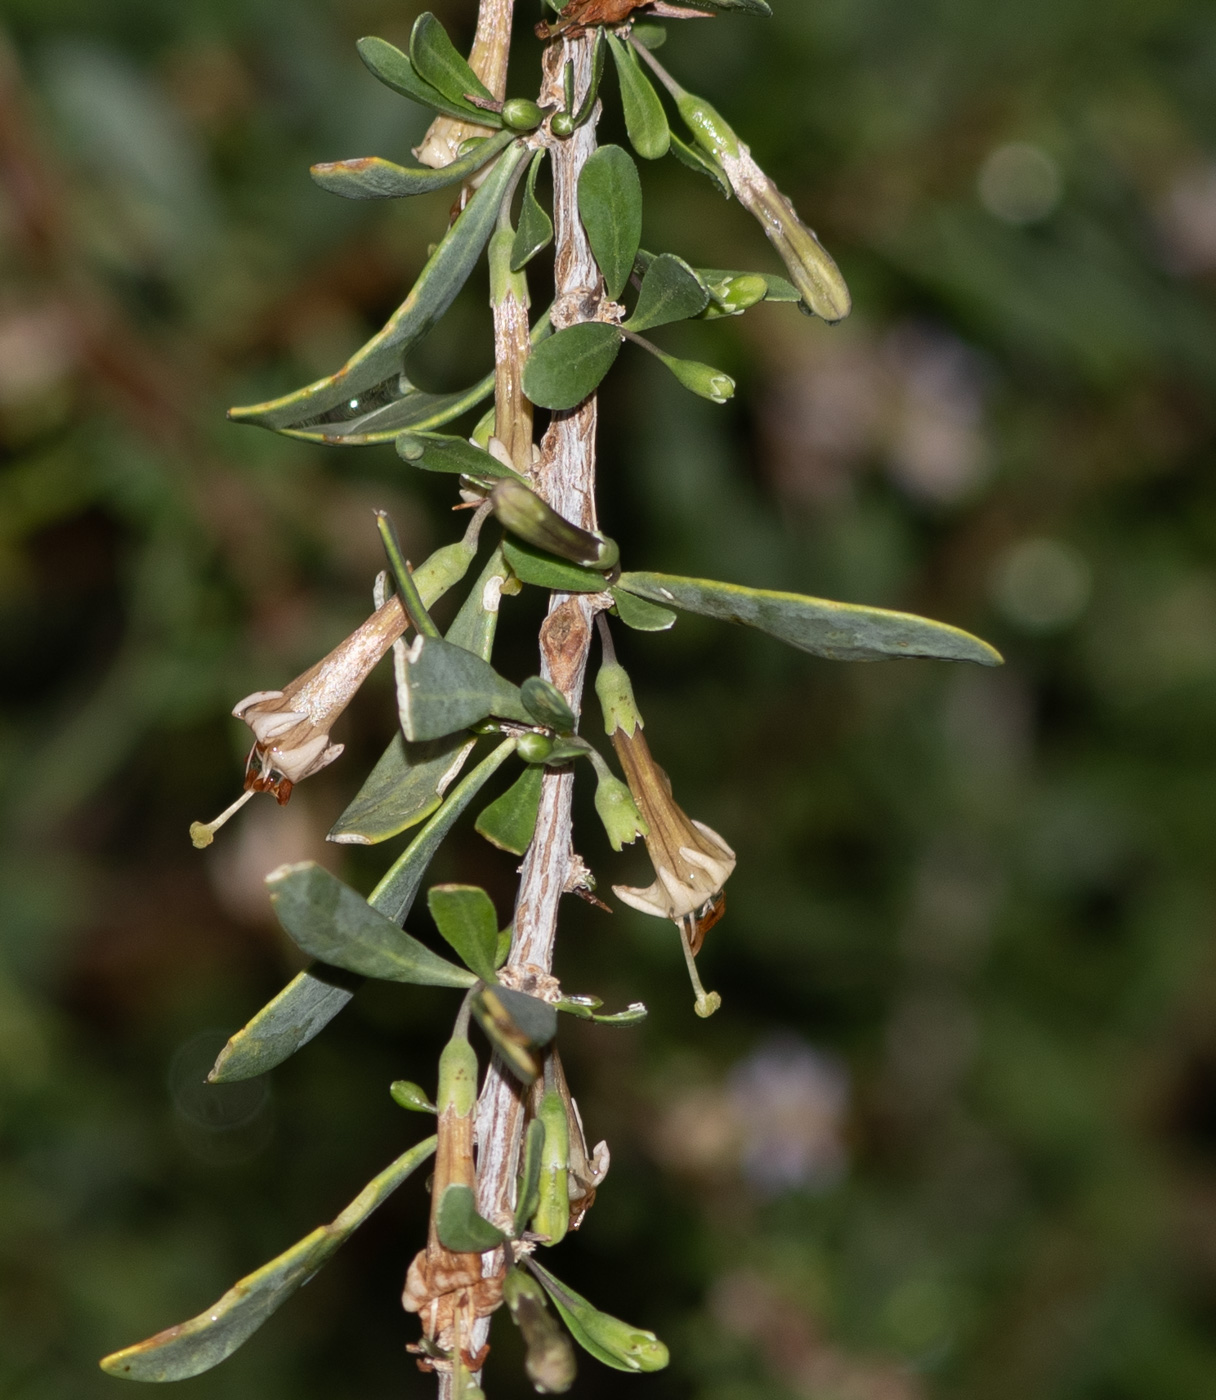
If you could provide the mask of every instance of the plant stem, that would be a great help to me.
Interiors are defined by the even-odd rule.
[[[515,914],[513,943],[507,966],[522,988],[551,970],[560,899],[570,886],[575,867],[571,834],[572,770],[546,772],[534,839],[525,858]],[[594,116],[567,140],[552,143],[555,231],[555,301],[552,316],[557,329],[596,316],[603,295],[602,281],[577,213],[578,176],[596,145]],[[535,470],[535,488],[559,514],[589,530],[595,530],[595,441],[598,404],[593,396],[576,409],[553,414]],[[513,1211],[524,1111],[524,1092],[496,1057],[486,1076],[478,1106],[478,1209],[493,1221]],[[540,635],[541,673],[561,690],[575,712],[579,713],[596,604],[589,596],[554,594]],[[591,79],[592,41],[586,34],[552,43],[545,52],[542,102],[561,103],[565,62],[574,63],[576,94],[585,94]],[[485,1342],[490,1320],[480,1319],[470,1346],[474,1352]],[[501,1268],[501,1258],[487,1255],[486,1272]]]

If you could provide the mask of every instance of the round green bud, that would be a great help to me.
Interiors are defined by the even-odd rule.
[[[535,130],[542,122],[544,114],[539,106],[533,101],[523,98],[514,98],[505,102],[502,109],[502,115],[505,125],[513,130],[524,132]]]
[[[572,114],[565,112],[559,112],[552,117],[550,124],[550,129],[555,136],[565,139],[571,136],[575,128]]]
[[[543,764],[553,751],[553,740],[547,736],[533,732],[528,732],[520,736],[517,742],[517,752],[524,762],[533,765]]]

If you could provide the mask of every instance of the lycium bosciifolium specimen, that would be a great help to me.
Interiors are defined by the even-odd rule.
[[[998,665],[997,653],[967,632],[910,615],[723,582],[623,569],[617,545],[596,529],[595,468],[596,390],[627,341],[655,354],[684,388],[720,404],[735,391],[725,372],[668,355],[643,334],[681,320],[741,315],[763,302],[790,302],[828,322],[847,315],[850,298],[837,266],[720,113],[682,86],[653,55],[665,36],[653,17],[706,18],[727,9],[767,15],[766,0],[574,0],[538,33],[546,42],[538,97],[505,98],[510,0],[484,0],[471,62],[461,57],[431,13],[417,18],[407,54],[378,38],[360,40],[359,55],[378,80],[438,113],[411,167],[372,157],[314,166],[316,183],[348,199],[399,198],[449,186],[457,196],[450,221],[399,311],[339,372],[275,401],[230,411],[231,419],[306,440],[354,447],[394,443],[404,470],[447,472],[473,514],[463,537],[411,568],[385,515],[378,519],[389,568],[374,582],[375,611],[360,628],[294,682],[244,698],[233,711],[254,733],[242,797],[217,821],[191,828],[198,847],[256,791],[288,801],[293,786],[341,756],[331,728],[371,669],[392,649],[401,729],[330,836],[369,845],[417,831],[366,899],[313,862],[279,868],[266,881],[281,926],[315,961],[231,1039],[210,1075],[217,1082],[263,1074],[308,1043],[371,977],[461,992],[434,1095],[404,1079],[391,1087],[399,1106],[436,1116],[436,1134],[406,1151],[333,1220],[244,1280],[200,1316],[103,1360],[110,1374],[152,1382],[193,1376],[221,1362],[310,1277],[391,1191],[434,1155],[429,1236],[408,1267],[402,1304],[419,1319],[418,1366],[438,1373],[443,1395],[478,1396],[491,1316],[503,1306],[525,1337],[527,1374],[540,1393],[565,1392],[575,1377],[574,1341],[600,1362],[627,1372],[661,1369],[669,1354],[656,1336],[601,1313],[536,1261],[581,1224],[609,1168],[607,1144],[588,1149],[555,1043],[561,1013],[623,1027],[646,1015],[642,1005],[601,1016],[597,997],[566,995],[550,971],[561,896],[595,886],[570,843],[570,798],[576,775],[596,776],[596,807],[614,851],[642,838],[655,870],[648,888],[613,887],[620,900],[676,926],[702,1017],[722,1004],[701,986],[694,961],[707,931],[721,916],[736,855],[721,835],[684,814],[652,752],[608,623],[662,633],[686,611],[756,628],[803,651],[838,661],[918,656]],[[651,161],[670,153],[754,213],[789,274],[693,267],[676,253],[644,250],[641,188],[633,156],[619,146],[596,147],[595,126],[612,69],[633,151]],[[402,930],[439,844],[494,774],[509,765],[515,781],[475,819],[485,839],[524,858],[514,920],[503,930],[487,893],[473,885],[432,886],[426,902],[451,956],[442,956]],[[428,394],[404,377],[403,359],[446,311],[484,254],[489,260],[496,371],[460,393]],[[528,586],[548,591],[551,603],[540,637],[541,673],[516,684],[492,666],[501,602]],[[580,724],[585,673],[597,626],[603,658],[594,689],[623,781]],[[555,239],[556,286],[531,320],[528,263]],[[431,605],[474,576],[446,635],[430,619]],[[546,158],[552,163],[553,208],[542,205],[536,179]],[[468,1035],[475,1020],[491,1051],[485,1070]],[[540,443],[534,442],[533,406],[552,414]],[[674,132],[653,72],[689,137]]]

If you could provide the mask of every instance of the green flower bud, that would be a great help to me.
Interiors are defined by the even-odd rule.
[[[735,382],[729,375],[708,365],[695,361],[679,359],[660,352],[658,357],[684,386],[698,395],[721,405],[734,396]]]
[[[525,1370],[535,1389],[542,1394],[560,1394],[568,1390],[576,1377],[577,1366],[570,1340],[548,1308],[543,1289],[531,1276],[518,1269],[510,1269],[503,1280],[503,1298],[524,1339],[526,1347]]]
[[[600,1360],[621,1370],[636,1372],[654,1372],[665,1368],[669,1361],[669,1350],[653,1333],[633,1326],[596,1309],[585,1299],[570,1289],[534,1260],[530,1260],[529,1265],[537,1275],[576,1340]]]
[[[602,665],[596,679],[595,687],[603,713],[606,733],[610,736],[620,730],[631,736],[642,724],[628,675],[622,666],[614,661]]]
[[[550,128],[554,136],[564,139],[570,137],[575,129],[573,115],[567,112],[557,112],[550,121]]]
[[[764,278],[756,274],[744,274],[710,289],[714,299],[711,305],[720,315],[738,315],[766,298],[768,287]]]
[[[697,141],[709,154],[719,161],[739,154],[740,144],[734,131],[715,109],[706,100],[684,91],[675,101],[681,116]]]
[[[521,695],[524,706],[538,723],[560,733],[568,733],[576,727],[577,719],[562,693],[550,682],[540,677],[531,677],[521,685]]]
[[[580,565],[607,570],[619,561],[619,550],[615,542],[583,529],[564,518],[524,484],[509,477],[498,482],[490,496],[494,514],[505,528],[535,547]]]
[[[393,1082],[390,1087],[390,1095],[399,1106],[410,1111],[436,1113],[438,1109],[427,1097],[421,1086],[409,1081],[399,1080]]]
[[[547,736],[532,732],[528,732],[520,736],[517,742],[517,752],[523,761],[531,765],[536,765],[544,763],[553,751],[553,740]]]
[[[533,1229],[550,1247],[558,1244],[567,1234],[569,1226],[569,1194],[568,1177],[569,1155],[569,1126],[562,1097],[556,1090],[549,1090],[543,1096],[538,1117],[544,1126],[545,1133],[539,1189],[539,1203],[533,1219]]]
[[[650,828],[638,809],[626,784],[612,775],[605,764],[600,775],[595,796],[595,806],[613,850],[619,852],[626,845],[632,844],[639,836],[646,837]]]
[[[503,105],[501,115],[506,126],[513,130],[527,132],[535,130],[543,121],[544,113],[536,103],[528,99],[514,98],[506,101]]]
[[[461,1117],[472,1115],[477,1095],[478,1063],[475,1053],[466,1037],[460,1036],[451,1039],[442,1051],[439,1063],[439,1081],[438,1104],[440,1112],[450,1111]]]

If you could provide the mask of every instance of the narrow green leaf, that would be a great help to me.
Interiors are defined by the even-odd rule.
[[[520,1238],[536,1210],[539,1199],[539,1189],[545,1134],[544,1124],[535,1117],[529,1124],[524,1139],[521,1172],[517,1190],[517,1203],[514,1220],[515,1237]]]
[[[376,909],[354,891],[313,861],[278,868],[266,878],[272,905],[281,926],[304,951],[328,963],[367,977],[422,985],[467,988],[476,982],[475,976],[440,957]]]
[[[455,1253],[483,1253],[503,1243],[506,1238],[505,1234],[477,1212],[474,1194],[468,1186],[456,1183],[446,1187],[440,1200],[436,1214],[436,1231],[441,1244]]]
[[[428,907],[440,933],[467,966],[483,981],[495,981],[495,961],[498,938],[498,921],[493,903],[483,889],[475,886],[448,884],[433,887],[428,893]]]
[[[520,542],[509,540],[503,546],[505,558],[512,571],[521,582],[558,592],[591,593],[604,591],[607,581],[604,575],[594,570],[583,568],[544,553]]]
[[[492,715],[531,725],[531,719],[519,698],[519,688],[501,677],[486,661],[443,639],[418,637],[407,654],[403,687],[399,688],[400,719],[406,738],[417,741],[435,739],[469,727]]]
[[[597,1310],[586,1300],[558,1280],[533,1258],[528,1258],[527,1265],[539,1279],[577,1343],[602,1363],[616,1370],[636,1373],[657,1371],[665,1367],[669,1360],[668,1349],[653,1333],[632,1326]]]
[[[747,588],[732,584],[646,572],[624,573],[618,582],[620,588],[656,603],[759,629],[799,649],[834,660],[876,660],[894,657],[913,657],[975,662],[987,666],[1002,664],[1001,654],[980,639],[952,626],[908,614],[780,592]]]
[[[504,478],[510,478],[522,482],[523,478],[488,452],[474,445],[466,439],[451,435],[408,433],[400,434],[396,441],[398,456],[412,465],[431,472],[464,475],[476,481],[489,483]]]
[[[529,766],[509,789],[482,811],[475,824],[475,830],[497,848],[518,856],[524,855],[531,843],[534,834],[539,808],[543,777],[542,768]]]
[[[386,409],[415,390],[402,378],[402,356],[426,334],[449,307],[475,267],[495,225],[499,208],[518,168],[527,155],[527,148],[517,141],[502,153],[469,203],[435,249],[406,300],[381,331],[365,345],[336,373],[272,402],[229,410],[230,419],[276,430],[309,429],[322,441],[338,435],[341,425],[354,419],[377,418],[370,410]],[[375,421],[372,430],[383,431],[387,424]],[[393,422],[398,429],[412,424]]]
[[[496,633],[502,590],[510,574],[501,546],[495,548],[448,630],[446,636],[448,643],[462,647],[487,662],[491,657]]]
[[[701,9],[709,12],[720,11],[737,11],[761,17],[772,17],[771,7],[766,0],[680,0],[681,6]]]
[[[602,1004],[598,998],[577,997],[565,999],[556,1003],[556,1011],[573,1015],[579,1019],[611,1026],[631,1026],[639,1023],[647,1017],[648,1011],[643,1003],[633,1003],[622,1012],[604,1015],[597,1012],[596,1008]]]
[[[190,1378],[209,1370],[227,1358],[319,1270],[360,1225],[435,1151],[437,1139],[433,1136],[409,1150],[370,1183],[329,1225],[318,1228],[285,1252],[239,1282],[203,1313],[136,1345],[114,1353],[101,1360],[101,1368],[113,1376],[144,1382],[164,1382]]]
[[[605,145],[596,150],[588,159],[579,177],[578,194],[579,213],[597,263],[604,277],[606,294],[614,301],[619,298],[629,278],[640,243],[642,226],[642,192],[637,167],[626,151],[615,145]]]
[[[542,250],[552,241],[554,231],[551,217],[540,203],[536,195],[536,182],[540,167],[547,153],[545,148],[536,151],[530,166],[521,203],[519,223],[511,250],[510,265],[512,272],[519,272]]]
[[[423,105],[455,118],[474,119],[485,126],[498,128],[503,123],[496,113],[480,111],[465,101],[452,101],[418,74],[407,55],[385,40],[366,36],[358,41],[357,48],[361,59],[374,76],[391,89]]]
[[[634,312],[623,325],[636,332],[695,317],[704,310],[710,299],[708,290],[695,271],[682,259],[666,252],[653,260],[645,272]]]
[[[275,1068],[318,1034],[349,1002],[366,979],[336,967],[316,963],[299,974],[243,1028],[234,1034],[220,1053],[208,1077],[208,1083],[227,1083],[250,1079]]]
[[[397,1105],[409,1111],[436,1114],[438,1110],[436,1105],[430,1101],[425,1092],[418,1084],[404,1080],[396,1080],[390,1086],[390,1095]]]
[[[525,366],[523,378],[524,393],[536,405],[555,410],[573,409],[596,390],[612,366],[619,352],[622,338],[618,327],[601,322],[584,322],[563,329],[534,349]]]
[[[627,132],[631,143],[639,155],[646,159],[659,159],[667,153],[671,139],[670,128],[660,99],[648,77],[642,70],[633,49],[609,31],[608,40],[617,71]]]
[[[540,1065],[534,1051],[548,1044],[556,1034],[557,1016],[554,1007],[540,999],[500,986],[482,985],[474,994],[471,1004],[473,1015],[496,1050],[525,1085],[533,1083],[540,1073]]]
[[[310,176],[320,188],[345,198],[360,200],[411,197],[462,182],[484,166],[516,138],[514,132],[501,132],[475,146],[467,155],[439,169],[427,167],[405,167],[378,157],[370,157],[315,164],[310,169]]]
[[[419,744],[409,743],[399,732],[392,740],[361,789],[333,827],[326,839],[341,844],[372,845],[388,840],[427,818],[440,806],[445,789],[459,773],[476,742],[463,734]]]
[[[508,738],[475,767],[449,794],[444,803],[385,875],[369,897],[369,904],[400,924],[405,921],[420,888],[430,861],[455,823],[494,774],[514,751],[515,741]]]
[[[415,71],[420,78],[454,103],[461,104],[469,94],[494,101],[493,95],[454,46],[440,22],[429,12],[425,12],[416,19],[411,33],[409,57]],[[466,104],[476,116],[493,118],[495,114],[483,111],[472,104]]]
[[[676,622],[676,614],[668,609],[657,606],[640,598],[624,589],[614,586],[611,590],[616,606],[616,611],[622,622],[633,630],[655,632],[669,630]]]
[[[347,1005],[364,978],[319,962],[300,974],[227,1043],[210,1075],[212,1082],[229,1082],[250,1078],[274,1068],[307,1043]],[[515,748],[515,740],[504,741],[458,784],[369,896],[368,904],[401,925],[408,916],[431,859],[459,817]],[[464,631],[471,641],[476,624],[470,609]],[[463,608],[448,634],[454,636],[467,612]],[[486,571],[502,558],[496,553]]]
[[[731,187],[723,171],[715,160],[695,145],[686,143],[673,132],[670,136],[670,152],[677,160],[688,168],[707,177],[724,197],[729,200],[731,196]]]

